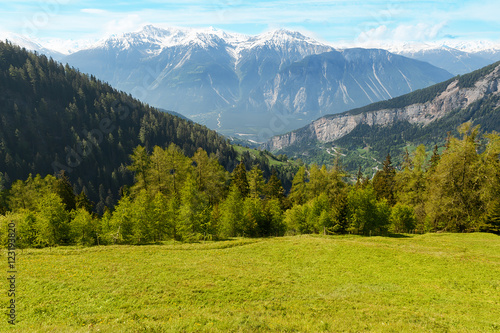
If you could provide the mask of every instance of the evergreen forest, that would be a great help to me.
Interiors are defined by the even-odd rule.
[[[233,237],[263,237],[302,234],[335,234],[386,235],[397,233],[456,232],[500,232],[500,135],[496,133],[483,134],[478,127],[465,122],[458,130],[459,136],[449,138],[441,155],[437,146],[427,148],[421,144],[413,153],[406,152],[402,165],[394,166],[389,154],[380,170],[369,180],[359,171],[354,184],[343,170],[338,158],[332,168],[321,166],[302,167],[295,173],[290,193],[286,196],[280,180],[274,171],[266,182],[262,171],[256,166],[248,170],[242,162],[229,174],[216,158],[200,148],[191,156],[186,156],[178,145],[171,144],[166,148],[155,146],[150,152],[143,146],[136,147],[126,168],[134,174],[134,185],[122,189],[117,205],[100,216],[93,211],[93,204],[83,193],[75,195],[71,183],[63,170],[59,175],[36,176],[14,182],[11,187],[2,191],[2,241],[6,241],[6,226],[11,220],[17,223],[19,242],[21,247],[41,247],[72,244],[87,245],[118,244],[143,244],[174,240],[186,242],[227,239]]]

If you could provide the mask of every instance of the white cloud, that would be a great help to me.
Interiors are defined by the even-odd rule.
[[[81,9],[81,12],[84,13],[98,15],[103,15],[108,13],[108,11],[100,9],[92,8],[84,8],[86,9]]]
[[[389,28],[385,25],[381,25],[375,28],[366,31],[359,34],[356,42],[363,44],[369,44],[370,42],[391,41],[419,41],[421,42],[435,39],[439,34],[442,29],[446,26],[446,21],[433,25],[425,23],[419,23],[412,25],[402,24],[392,29]]]
[[[143,20],[141,15],[135,14],[129,14],[129,15],[117,17],[107,22],[104,27],[105,33],[106,35],[123,33],[128,32],[135,31],[146,24],[146,21]]]

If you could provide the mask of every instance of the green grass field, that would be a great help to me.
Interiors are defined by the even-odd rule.
[[[115,246],[84,248],[64,247],[49,249],[17,250],[17,324],[12,327],[4,317],[0,324],[0,332],[241,332],[277,331],[282,332],[361,331],[392,332],[500,332],[500,237],[488,234],[427,234],[397,238],[345,236],[302,236],[266,239],[244,239],[196,244],[168,244],[160,246]],[[3,249],[4,273],[7,277],[7,257]],[[2,292],[1,303],[7,305],[9,301],[7,294]]]

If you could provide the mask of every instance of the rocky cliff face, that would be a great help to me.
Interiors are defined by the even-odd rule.
[[[443,117],[452,111],[465,108],[488,95],[500,95],[500,63],[490,73],[478,79],[472,87],[460,87],[459,78],[452,80],[443,91],[431,100],[424,103],[411,104],[400,108],[386,108],[358,114],[350,112],[320,118],[307,126],[295,131],[282,135],[274,137],[265,144],[264,148],[271,151],[275,151],[310,140],[316,140],[322,142],[332,142],[348,134],[359,125],[364,124],[371,126],[386,126],[399,121],[406,121],[413,124],[420,124],[424,126]]]

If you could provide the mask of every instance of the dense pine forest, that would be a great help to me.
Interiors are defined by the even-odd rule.
[[[121,198],[113,211],[107,209],[102,217],[92,212],[92,204],[83,194],[75,195],[64,171],[58,178],[50,175],[43,178],[38,176],[15,182],[9,190],[2,191],[2,204],[5,214],[1,219],[3,242],[6,238],[6,225],[11,221],[17,222],[20,247],[39,247],[70,244],[92,245],[105,244],[135,244],[154,243],[168,240],[191,241],[223,239],[236,236],[251,237],[282,236],[286,234],[305,234],[312,233],[378,235],[395,233],[456,232],[500,232],[500,135],[496,133],[482,134],[479,129],[466,122],[458,130],[460,137],[449,137],[443,152],[439,154],[437,146],[429,150],[421,144],[413,153],[407,152],[402,166],[393,166],[389,154],[381,170],[370,180],[359,173],[355,183],[350,183],[338,160],[330,170],[323,166],[301,167],[295,175],[290,194],[285,196],[281,182],[274,172],[266,183],[260,168],[255,167],[248,171],[242,162],[230,174],[221,166],[215,156],[210,157],[202,148],[188,158],[175,143],[163,148],[155,146],[150,153],[141,145],[134,149],[128,169],[134,173],[135,179],[133,186],[122,189]]]
[[[5,187],[19,179],[25,179],[30,175],[57,175],[63,170],[71,182],[75,193],[83,193],[95,203],[95,211],[101,214],[107,209],[112,209],[120,196],[120,188],[133,184],[133,174],[125,167],[130,161],[129,157],[135,147],[142,144],[149,151],[155,146],[166,147],[173,143],[187,156],[192,156],[199,147],[203,149],[227,170],[231,171],[241,160],[249,167],[257,165],[264,171],[265,177],[269,178],[272,171],[266,156],[238,155],[227,139],[206,127],[148,106],[96,79],[46,57],[32,53],[6,42],[0,42],[0,182]],[[291,169],[276,167],[278,175],[285,185],[291,186]]]

